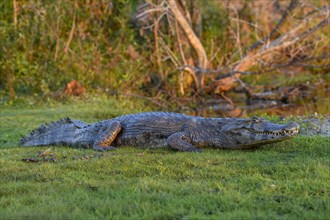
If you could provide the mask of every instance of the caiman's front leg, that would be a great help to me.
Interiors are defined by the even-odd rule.
[[[118,134],[121,130],[122,127],[120,123],[121,122],[115,121],[113,122],[112,122],[110,126],[104,126],[104,127],[100,129],[98,136],[95,141],[93,145],[93,148],[98,151],[111,150],[116,149],[110,145],[114,141]]]
[[[170,147],[179,151],[196,152],[201,152],[202,150],[195,147],[190,143],[188,142],[191,142],[191,138],[189,138],[189,136],[183,132],[179,133],[176,133],[172,135],[167,138],[167,143]]]

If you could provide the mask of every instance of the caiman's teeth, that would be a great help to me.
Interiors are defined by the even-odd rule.
[[[299,130],[297,129],[293,129],[295,130],[284,130],[276,132],[268,131],[253,131],[256,133],[260,134],[264,134],[278,136],[282,135],[280,136],[289,135],[293,135],[299,132]]]
[[[269,131],[260,131],[250,130],[253,132],[259,134],[264,134],[278,136],[293,135],[298,133],[299,131],[299,129],[295,128],[296,129],[288,130],[283,130],[275,132]]]
[[[293,129],[295,130],[284,130],[284,133],[291,135],[298,133],[299,130],[297,129]]]

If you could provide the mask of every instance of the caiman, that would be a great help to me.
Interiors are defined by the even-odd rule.
[[[34,130],[28,135],[22,138],[20,142],[21,146],[33,146],[60,145],[74,147],[93,148],[97,150],[111,150],[123,146],[145,147],[154,148],[167,146],[178,151],[200,151],[200,149],[208,147],[213,148],[240,149],[244,149],[280,141],[287,139],[298,134],[299,128],[299,124],[292,122],[284,125],[272,123],[264,119],[258,117],[254,117],[250,119],[242,118],[209,118],[190,116],[176,113],[154,112],[149,112],[145,113],[131,114],[91,124],[87,124],[78,120],[74,120],[67,118],[48,124],[44,124]]]

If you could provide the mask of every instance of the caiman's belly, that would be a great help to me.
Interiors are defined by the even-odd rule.
[[[113,145],[114,147],[129,146],[143,148],[157,148],[166,147],[167,145],[167,136],[162,136],[143,134],[139,134],[141,135],[119,135],[115,140]]]
[[[153,148],[166,147],[167,143],[166,141],[168,137],[175,133],[179,132],[183,130],[183,121],[169,121],[163,120],[157,119],[159,120],[150,120],[148,121],[144,120],[143,123],[140,121],[134,121],[126,122],[122,123],[122,129],[115,140],[113,146],[115,147],[126,146],[130,146],[144,148],[144,147]]]

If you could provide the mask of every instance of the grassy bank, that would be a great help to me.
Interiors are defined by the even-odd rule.
[[[50,151],[56,161],[36,156],[39,151],[45,151],[48,147],[18,147],[19,137],[43,123],[67,116],[90,122],[112,117],[127,113],[150,110],[126,101],[109,100],[100,102],[96,101],[88,102],[69,103],[64,105],[56,104],[31,108],[1,108],[0,147],[0,219],[36,218],[95,219],[99,218],[130,219],[142,218],[147,219],[194,219],[198,218],[211,219],[263,218],[292,219],[326,219],[329,214],[330,198],[329,200],[330,187],[328,181],[330,177],[329,165],[330,161],[329,138],[316,136],[312,137],[299,136],[291,140],[266,146],[257,150],[241,151],[215,150],[209,149],[201,153],[180,153],[167,149],[148,150],[125,147],[112,152],[101,153],[84,149],[72,149],[64,147],[49,147]],[[40,161],[36,163],[21,161],[25,158],[36,158]]]

